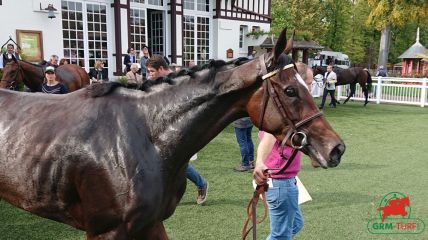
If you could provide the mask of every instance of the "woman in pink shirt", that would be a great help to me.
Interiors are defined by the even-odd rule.
[[[298,205],[298,191],[295,178],[300,170],[301,152],[298,152],[289,167],[282,174],[275,174],[287,163],[280,157],[280,148],[281,142],[276,139],[273,135],[265,132],[260,132],[259,135],[261,141],[258,147],[257,154],[256,163],[253,175],[257,184],[262,185],[272,181],[265,196],[269,207],[270,225],[270,233],[267,240],[286,240],[290,239],[302,229],[303,225],[303,217],[300,209]],[[293,149],[287,145],[284,149],[284,155],[289,158]]]

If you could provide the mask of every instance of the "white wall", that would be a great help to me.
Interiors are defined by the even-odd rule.
[[[62,50],[63,48],[61,18],[60,14],[61,4],[61,0],[7,0],[1,2],[3,3],[0,7],[0,20],[1,24],[0,39],[1,46],[8,40],[10,35],[17,42],[16,30],[23,30],[42,31],[43,51],[44,59],[48,60],[50,55],[55,54],[61,58],[63,54]],[[42,3],[42,7],[43,9],[47,7],[50,2],[58,10],[55,18],[49,19],[46,11],[40,11],[40,3]]]
[[[244,36],[244,43],[243,48],[239,49],[239,36],[240,26],[244,25],[248,27],[248,31],[251,31],[252,27],[256,26],[260,27],[260,30],[266,32],[270,31],[270,24],[266,23],[250,22],[222,19],[214,19],[213,30],[215,35],[216,33],[218,38],[214,42],[214,54],[212,57],[216,59],[231,60],[226,57],[226,52],[229,48],[233,49],[234,54],[233,58],[244,57],[248,56],[248,46],[257,46],[261,44],[266,37],[260,37],[257,39],[253,39],[252,37],[248,37]]]

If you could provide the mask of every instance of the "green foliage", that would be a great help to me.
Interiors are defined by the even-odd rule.
[[[272,24],[271,31],[278,36],[282,29],[285,27],[296,30],[296,35],[297,39],[313,40],[319,42],[322,38],[325,29],[320,12],[320,7],[321,5],[319,1],[307,0],[292,0],[288,1],[278,0],[272,0]]]
[[[343,51],[347,37],[347,33],[350,23],[349,24],[350,18],[349,18],[351,7],[351,3],[347,0],[325,0],[323,5],[323,9],[324,17],[326,24],[327,31],[324,40],[324,44],[329,47],[333,50],[339,51]]]
[[[373,8],[369,15],[367,21],[369,23],[376,27],[376,29],[380,30],[388,24],[392,24],[394,26],[403,26],[407,24],[416,20],[426,23],[428,22],[428,1],[424,0],[367,0],[368,4]]]
[[[366,230],[369,218],[379,217],[379,213],[376,209],[383,196],[392,191],[398,191],[410,196],[413,216],[427,222],[428,216],[428,191],[426,187],[428,180],[426,154],[426,144],[428,140],[428,134],[424,131],[428,117],[427,109],[416,106],[406,106],[382,104],[373,104],[363,107],[361,102],[349,102],[345,105],[340,105],[335,109],[325,108],[325,116],[332,126],[344,140],[347,148],[340,165],[336,168],[328,169],[313,169],[310,165],[308,157],[304,156],[302,160],[302,169],[299,175],[314,200],[301,206],[306,224],[296,238],[302,240],[382,239],[370,233]],[[173,216],[164,223],[170,239],[175,240],[199,239],[210,240],[240,239],[242,225],[246,217],[245,210],[252,193],[251,181],[252,177],[251,173],[236,173],[231,169],[240,162],[239,147],[232,127],[228,127],[197,154],[199,159],[191,163],[209,182],[208,199],[202,207],[195,204],[196,187],[189,181],[185,193]],[[1,201],[0,206],[0,225],[1,239],[16,240],[26,239],[37,240],[56,239],[81,240],[85,239],[84,233],[62,224],[35,216]],[[257,227],[258,239],[265,239],[269,230],[269,219]],[[419,234],[407,239],[419,240],[426,239],[426,234]],[[254,143],[258,144],[256,128],[253,132]],[[262,214],[262,208],[257,211]]]
[[[272,34],[272,32],[266,32],[262,30],[258,31],[253,31],[246,34],[247,37],[250,37],[251,36],[257,39],[257,38],[261,36],[268,35]]]
[[[126,76],[120,76],[118,79],[118,83],[119,81],[122,85],[126,86],[128,82],[128,78],[127,80]]]

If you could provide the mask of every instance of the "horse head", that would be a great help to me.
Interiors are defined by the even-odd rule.
[[[12,90],[16,90],[18,86],[22,84],[24,80],[24,75],[21,66],[18,61],[14,58],[13,57],[13,61],[8,62],[3,69],[3,75],[0,84],[0,88],[4,88]]]
[[[325,72],[327,71],[326,68],[327,67],[323,67],[321,66],[316,65],[312,67],[313,72],[314,76],[319,74],[324,76]]]
[[[270,133],[285,144],[289,145],[300,150],[311,158],[313,166],[321,166],[324,168],[337,166],[345,149],[344,143],[338,135],[329,124],[318,109],[309,91],[307,86],[298,73],[292,58],[288,55],[292,48],[292,38],[286,42],[286,29],[284,29],[280,36],[273,52],[260,56],[258,65],[260,76],[257,78],[263,82],[261,87],[254,91],[245,107],[254,124],[260,129]]]

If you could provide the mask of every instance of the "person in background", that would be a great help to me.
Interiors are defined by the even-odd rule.
[[[249,117],[245,117],[239,119],[234,122],[234,127],[236,138],[240,148],[241,157],[241,161],[240,165],[234,168],[234,171],[239,172],[245,172],[254,169],[252,165],[254,160],[254,145],[252,140],[252,136],[251,134],[253,125]]]
[[[256,57],[257,51],[256,50],[252,50],[252,52],[248,55],[248,59],[254,59]]]
[[[46,61],[44,60],[39,64],[45,67],[50,66],[54,67],[55,69],[59,66],[58,64],[59,58],[58,56],[53,54],[52,56],[51,54],[49,61]]]
[[[148,73],[146,65],[147,60],[151,57],[150,56],[148,48],[146,45],[143,45],[142,51],[142,55],[140,60],[141,70],[141,74],[144,80],[147,79],[149,74]]]
[[[14,45],[9,43],[8,45],[7,43],[7,50],[6,52],[2,54],[2,58],[3,62],[2,67],[5,67],[8,62],[15,60],[21,60],[21,58],[19,54],[15,51],[15,47]]]
[[[94,63],[94,68],[91,69],[89,73],[90,79],[91,79],[91,83],[94,82],[104,81],[108,81],[108,73],[106,68],[104,68],[105,63],[101,60],[96,60],[95,65]]]
[[[169,67],[167,63],[161,55],[155,54],[148,61],[147,59],[146,66],[149,74],[148,79],[149,80],[153,80],[159,77],[163,77],[168,75],[168,74],[172,73],[172,71]]]
[[[170,66],[171,70],[175,72],[179,72],[181,70],[181,66],[177,65],[176,63],[172,63],[168,66]]]
[[[327,95],[330,94],[331,100],[331,107],[336,108],[336,104],[337,100],[336,100],[334,95],[335,93],[335,84],[337,81],[337,76],[335,72],[333,72],[333,67],[334,66],[331,65],[327,66],[327,71],[324,76],[325,82],[324,90],[321,104],[318,108],[323,110]]]
[[[188,62],[188,67],[190,68],[194,66],[196,66],[196,65],[195,61],[192,60]]]
[[[143,83],[142,76],[138,73],[140,69],[140,64],[137,63],[133,63],[131,66],[131,71],[130,71],[126,74],[127,84],[129,88],[139,89]]]
[[[160,77],[164,77],[173,72],[169,67],[163,56],[155,54],[146,62],[146,64],[149,74],[148,80],[154,80]],[[197,204],[201,205],[205,202],[207,198],[208,188],[208,183],[196,170],[190,163],[186,170],[186,177],[196,185],[198,192],[196,200]]]
[[[136,63],[136,59],[135,52],[134,48],[130,47],[127,52],[128,53],[124,58],[124,63],[126,71],[127,72],[129,72],[131,67],[132,63]]]
[[[68,60],[64,58],[62,58],[59,62],[59,66],[69,64]]]
[[[388,75],[386,69],[385,70],[384,66],[380,65],[382,66],[379,66],[379,68],[376,74],[376,77],[380,77],[379,76],[383,77],[387,77]]]
[[[40,90],[44,93],[53,94],[65,94],[69,92],[66,86],[56,80],[55,69],[53,66],[47,66],[44,71],[46,80],[42,85],[42,89]]]

